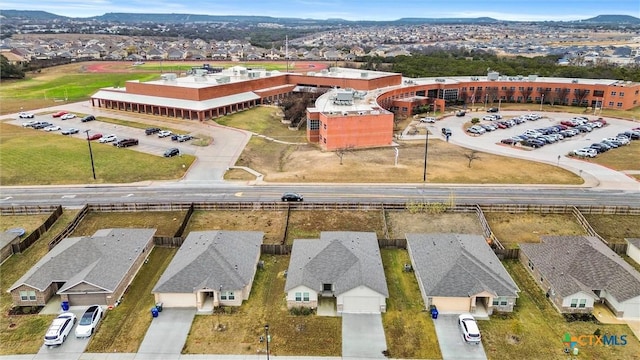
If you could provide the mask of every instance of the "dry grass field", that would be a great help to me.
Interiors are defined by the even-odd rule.
[[[185,232],[187,234],[192,231],[224,230],[235,231],[260,231],[264,232],[263,242],[266,244],[279,244],[283,242],[284,236],[286,217],[286,213],[281,211],[195,211],[192,215]]]
[[[481,225],[475,213],[450,213],[438,214],[418,213],[412,214],[405,211],[393,212],[390,211],[386,213],[389,232],[389,238],[394,239],[405,238],[405,233],[451,233],[474,234],[482,235],[483,234]]]
[[[382,213],[379,211],[291,211],[289,221],[288,232],[286,235],[286,244],[292,244],[294,239],[308,239],[319,238],[321,231],[352,231],[375,232],[378,238],[384,237]]]
[[[74,231],[72,236],[90,236],[94,234],[96,230],[107,228],[157,228],[155,235],[162,236],[174,236],[186,215],[186,211],[160,211],[158,212],[89,212]]]
[[[516,248],[518,243],[536,243],[540,242],[540,236],[549,235],[586,235],[585,231],[575,219],[572,214],[547,214],[525,213],[511,213],[489,212],[491,213],[484,213],[491,229],[501,243],[507,248]]]
[[[36,214],[32,215],[4,215],[0,216],[0,233],[10,229],[15,228],[21,228],[25,230],[25,235],[23,236],[28,236],[32,232],[42,225],[45,220],[51,215],[49,214]]]
[[[640,238],[640,226],[637,225],[640,221],[640,216],[628,215],[612,215],[590,214],[585,214],[584,216],[595,231],[606,240],[612,243],[625,243],[624,238]]]

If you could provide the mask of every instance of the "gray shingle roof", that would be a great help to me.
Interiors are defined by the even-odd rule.
[[[365,286],[388,298],[388,290],[376,234],[371,232],[322,232],[319,239],[299,239],[294,241],[285,287],[285,292],[302,285],[321,293],[323,284],[333,284],[335,294],[339,295],[358,286]]]
[[[595,237],[583,236],[543,236],[540,244],[520,244],[520,250],[532,261],[534,266],[549,282],[558,294],[564,297],[580,291],[584,291],[596,297],[592,290],[605,290],[619,301],[625,301],[640,295],[640,273],[607,246]]]
[[[196,231],[189,234],[154,288],[152,293],[193,293],[197,290],[206,288],[217,289],[222,285],[223,290],[241,290],[252,280],[255,273],[264,233],[255,231]]]
[[[143,249],[150,241],[156,230],[152,229],[103,229],[96,232],[93,236],[83,237],[65,238],[48,253],[24,275],[12,285],[9,291],[23,284],[30,286],[41,291],[45,290],[52,282],[65,282],[58,292],[62,292],[82,282],[88,283],[110,292],[114,291],[125,276]]]
[[[452,234],[406,234],[407,245],[412,257],[414,270],[418,275],[427,296],[458,297],[469,297],[484,291],[500,296],[518,297],[519,289],[483,237],[478,235]]]

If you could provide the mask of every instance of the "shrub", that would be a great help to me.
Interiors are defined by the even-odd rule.
[[[476,117],[475,117],[471,119],[471,123],[474,124],[474,125],[479,123],[480,121],[480,119]]]
[[[289,310],[290,314],[292,315],[301,316],[305,316],[312,315],[314,312],[314,310],[310,308],[300,306],[302,307],[294,307],[290,309]]]

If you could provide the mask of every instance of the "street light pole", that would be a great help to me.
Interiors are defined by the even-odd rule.
[[[541,112],[542,110],[544,98],[544,94],[541,94],[540,110]]]
[[[89,138],[89,131],[91,130],[85,130],[87,136],[87,140],[90,154],[91,165],[92,169],[93,179],[96,180],[96,176],[95,172],[94,161],[92,152],[91,141]]]
[[[269,325],[267,324],[264,325],[265,332],[266,350],[266,354],[267,360],[269,360],[269,344],[270,340],[269,331]]]
[[[429,132],[427,129],[426,136],[425,145],[424,162],[423,181],[424,182],[426,183],[427,171],[427,164],[428,146],[428,136]]]

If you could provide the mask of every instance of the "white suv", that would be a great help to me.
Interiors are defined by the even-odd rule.
[[[583,149],[578,149],[573,151],[574,155],[584,157],[588,157],[593,158],[597,156],[597,152],[595,149],[589,148],[581,148]]]
[[[64,342],[71,331],[77,320],[76,315],[70,312],[64,312],[54,319],[52,323],[46,333],[44,339],[44,345],[49,346],[60,345]]]
[[[105,143],[117,141],[117,139],[116,135],[112,134],[110,135],[106,135],[102,137],[98,140],[101,143]]]
[[[475,320],[471,314],[461,314],[458,319],[458,323],[462,331],[463,337],[466,342],[472,342],[478,344],[481,342],[481,337],[479,329]]]

